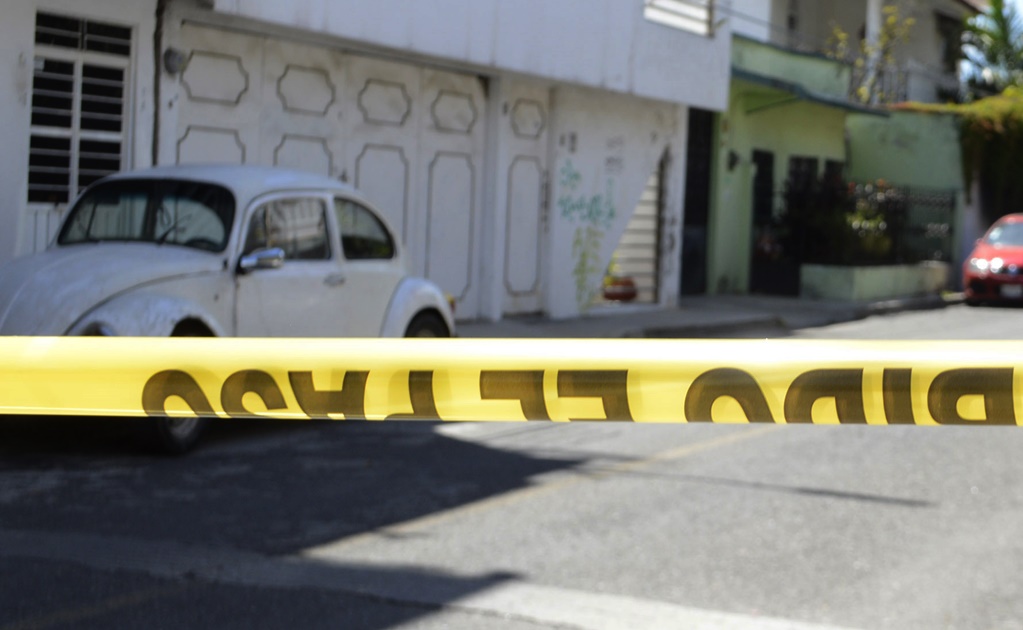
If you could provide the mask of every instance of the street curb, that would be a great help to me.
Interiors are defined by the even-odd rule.
[[[626,338],[685,339],[730,336],[745,332],[763,337],[784,336],[785,332],[813,328],[900,312],[937,309],[964,302],[963,293],[942,294],[871,302],[815,302],[811,300],[794,300],[791,304],[753,300],[745,304],[731,303],[718,308],[685,309],[680,306],[673,317],[661,315],[654,321],[643,321],[643,314],[634,317],[628,314],[607,316],[601,324],[594,326],[592,320],[586,321],[589,334],[580,335],[573,331],[570,322],[553,322],[540,318],[530,318],[518,321],[510,320],[492,325],[486,323],[470,324],[457,335],[464,338],[531,338],[560,337],[602,339]]]
[[[654,338],[664,339],[675,338],[693,338],[711,336],[751,329],[778,329],[786,331],[799,330],[864,319],[871,316],[913,311],[935,310],[964,302],[965,298],[961,292],[943,295],[933,295],[880,301],[861,304],[852,303],[847,311],[832,311],[823,313],[808,323],[796,324],[780,315],[751,316],[739,320],[712,324],[703,323],[687,325],[648,327],[621,335],[623,337]]]
[[[944,295],[935,295],[903,299],[880,301],[866,305],[865,316],[888,314],[907,311],[928,310],[943,308],[952,305],[963,303],[965,299],[964,293],[952,293]]]
[[[631,337],[669,339],[674,338],[692,338],[705,337],[752,329],[777,329],[788,330],[789,328],[781,317],[774,315],[765,315],[744,318],[740,320],[724,322],[713,324],[704,323],[674,326],[661,326],[644,328],[636,334],[622,335]]]

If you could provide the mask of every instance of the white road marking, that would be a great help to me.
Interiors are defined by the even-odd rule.
[[[672,603],[528,583],[509,575],[459,575],[423,566],[355,565],[336,562],[307,552],[301,556],[272,556],[253,552],[171,542],[70,533],[48,533],[0,529],[0,557],[40,559],[74,563],[101,570],[135,572],[161,578],[179,579],[192,578],[212,583],[290,589],[319,589],[381,598],[399,604],[448,608],[470,613],[514,619],[563,628],[591,630],[842,630],[834,626],[732,613],[702,610]]]

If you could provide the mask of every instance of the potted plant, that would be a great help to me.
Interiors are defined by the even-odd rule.
[[[619,302],[629,302],[635,300],[638,294],[638,290],[634,281],[630,276],[622,274],[620,267],[613,256],[604,277],[602,294],[604,299],[608,301]]]

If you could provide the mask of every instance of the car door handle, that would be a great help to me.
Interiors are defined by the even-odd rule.
[[[333,273],[328,275],[324,279],[324,283],[328,286],[338,286],[343,285],[346,281],[346,275],[343,273]]]

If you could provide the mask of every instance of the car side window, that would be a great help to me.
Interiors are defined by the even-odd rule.
[[[250,220],[243,253],[249,254],[257,250],[277,247],[284,250],[285,258],[289,260],[324,260],[330,258],[330,248],[326,224],[326,209],[323,200],[316,198],[301,198],[277,199],[266,203],[257,208]]]
[[[394,241],[382,221],[369,209],[351,200],[335,198],[334,208],[340,231],[342,249],[347,260],[367,260],[390,259],[395,255]]]

